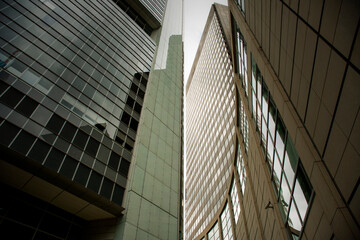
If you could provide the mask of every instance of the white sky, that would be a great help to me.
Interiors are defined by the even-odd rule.
[[[188,78],[194,59],[202,34],[205,25],[211,6],[214,2],[222,4],[227,6],[227,0],[184,0],[184,62],[184,80],[186,85]]]

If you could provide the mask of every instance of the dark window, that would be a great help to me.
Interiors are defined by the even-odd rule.
[[[65,154],[58,150],[54,148],[53,148],[48,156],[44,165],[47,167],[56,171],[58,170],[61,163],[63,159]]]
[[[0,96],[8,87],[8,85],[2,81],[0,81]],[[0,74],[0,79],[3,80],[2,76],[3,76],[4,71],[1,71]]]
[[[126,104],[132,108],[133,108],[134,104],[135,100],[134,102],[134,98],[133,100],[129,95],[126,102]]]
[[[124,111],[122,116],[121,121],[127,125],[129,124],[130,120],[130,115],[127,113],[125,112]]]
[[[36,143],[35,143],[30,152],[28,156],[32,159],[42,163],[46,156],[50,148],[50,145],[47,144],[39,139],[37,139]]]
[[[120,160],[120,156],[114,152],[111,152],[111,157],[110,155],[108,166],[112,168],[116,171],[117,171],[119,164]]]
[[[4,81],[5,82],[13,82],[16,78],[9,74],[4,71],[1,71],[0,74],[0,79]],[[4,83],[2,83],[3,86],[1,87],[1,91],[2,93],[5,89],[4,88],[4,86],[8,86]]]
[[[10,123],[5,121],[0,128],[0,135],[1,135],[0,139],[0,143],[6,146],[8,146],[13,139],[14,139],[16,135],[19,131],[20,129],[14,125]]]
[[[133,148],[132,146],[131,146],[127,143],[125,143],[125,149],[129,150],[131,152]]]
[[[65,120],[61,118],[61,117],[56,114],[53,114],[53,115],[49,121],[46,126],[46,128],[53,132],[53,133],[58,134],[62,126],[65,121]]]
[[[136,95],[138,88],[135,83],[132,83],[131,85],[131,89]]]
[[[34,230],[30,228],[24,226],[8,220],[3,220],[0,225],[0,230],[2,238],[7,239],[32,239],[33,233],[34,235]]]
[[[60,170],[60,173],[65,176],[71,179],[72,179],[74,173],[77,165],[79,163],[76,160],[68,156],[65,159],[63,164]]]
[[[131,121],[130,127],[136,132],[138,127],[138,121],[136,121],[133,117]]]
[[[76,135],[74,140],[74,144],[80,148],[82,150],[83,150],[87,141],[88,137],[89,136],[85,133],[83,131],[79,130]]]
[[[127,178],[129,169],[130,163],[123,158],[122,158],[119,171],[120,174]]]
[[[134,109],[139,115],[141,112],[142,106],[136,102],[135,105]]]
[[[100,194],[106,198],[110,200],[111,195],[113,186],[113,182],[106,178],[104,178],[103,183],[102,185]]]
[[[17,221],[18,222],[23,223],[29,225],[36,228],[43,214],[43,212],[23,202],[19,202],[19,203],[14,206],[16,207],[12,207],[6,217]]]
[[[22,130],[11,146],[12,149],[21,153],[26,154],[29,149],[35,140],[36,138],[30,134]]]
[[[91,136],[89,140],[89,141],[86,147],[86,152],[93,157],[95,157],[98,149],[99,147],[99,142],[93,138]]]
[[[112,201],[121,206],[122,204],[123,197],[125,189],[117,185],[115,185],[114,192],[112,199]]]
[[[101,175],[94,171],[92,171],[88,184],[88,186],[87,187],[97,193],[98,193],[99,188],[101,183],[102,177]]]
[[[89,168],[82,164],[80,164],[75,176],[74,180],[84,186],[85,186],[90,173],[90,168]]]
[[[69,230],[70,225],[69,222],[66,221],[62,219],[51,214],[46,214],[42,220],[39,228],[44,231],[46,232],[62,238],[66,237],[67,234]]]
[[[34,239],[35,240],[57,240],[59,239],[53,236],[43,232],[37,231],[35,236]]]
[[[32,116],[31,115],[38,105],[38,102],[37,102],[29,97],[27,95],[15,109],[24,115],[28,117]]]
[[[145,94],[143,90],[139,89],[138,96],[143,99],[144,99],[144,96]]]
[[[24,95],[24,94],[17,90],[13,88],[10,88],[1,96],[0,101],[1,102],[7,105],[12,108],[14,108]]]
[[[71,142],[74,136],[77,129],[75,126],[68,122],[66,122],[60,134],[60,136],[64,138],[66,140],[70,142]]]

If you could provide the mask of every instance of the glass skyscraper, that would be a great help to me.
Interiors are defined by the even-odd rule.
[[[181,231],[182,129],[182,2],[170,1],[40,1],[1,1],[0,6],[0,51],[1,77],[0,109],[1,173],[2,191],[0,222],[1,235],[6,239],[101,239],[105,236],[109,238],[130,239],[140,238],[158,239],[179,238]],[[134,222],[135,214],[128,215],[135,208],[142,214],[156,214],[157,221]],[[140,191],[139,172],[143,173],[142,181],[153,178],[153,183]],[[167,15],[171,12],[179,17],[171,18]],[[161,196],[161,202],[157,201],[156,196]],[[156,229],[149,224],[158,224]]]

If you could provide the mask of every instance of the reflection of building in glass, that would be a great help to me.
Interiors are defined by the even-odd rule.
[[[6,197],[0,201],[0,233],[2,237],[16,239],[42,239],[46,238],[67,239],[95,239],[112,238],[129,239],[150,235],[155,238],[164,239],[178,237],[181,232],[181,203],[182,125],[182,33],[178,31],[175,45],[167,58],[172,60],[167,67],[173,71],[161,76],[172,80],[172,84],[159,81],[151,71],[156,59],[157,39],[162,37],[166,1],[42,1],[5,1],[0,4],[0,145],[1,159],[0,163],[1,195]],[[142,155],[140,144],[145,136],[158,135],[168,145],[161,154],[162,161],[169,160],[171,164],[158,169],[156,173],[165,177],[170,186],[161,192],[171,205],[171,209],[159,205],[164,212],[152,218],[168,227],[167,233],[151,232],[148,221],[146,225],[134,224],[127,216],[130,193],[138,186],[131,178],[137,173],[136,164],[141,161],[146,163],[147,157]],[[143,126],[150,123],[142,119],[156,112],[159,107],[162,125],[158,124],[147,129]],[[164,91],[170,106],[162,106],[163,102],[153,97]],[[154,200],[143,197],[151,204],[157,205]],[[155,157],[160,155],[157,149],[152,151]],[[154,182],[152,188],[161,186]],[[142,209],[139,203],[138,209],[142,214]],[[154,158],[154,164],[161,162]],[[134,225],[139,228],[132,232]]]
[[[227,151],[232,156],[230,161],[226,158],[213,158],[218,152],[216,145],[224,146],[221,138],[213,137],[209,140],[203,136],[214,131],[204,123],[201,129],[189,127],[187,142],[186,225],[188,239],[360,239],[359,192],[359,123],[360,62],[359,53],[359,3],[348,1],[337,2],[319,1],[315,3],[270,1],[264,3],[235,0],[229,0],[230,24],[220,24],[223,33],[222,37],[226,42],[227,32],[231,32],[231,44],[234,88],[233,92],[236,111],[235,136],[234,151]],[[218,56],[219,49],[213,47],[205,62],[202,58],[208,50],[201,41],[187,91],[187,123],[193,124],[208,118],[210,123],[222,121],[223,115],[214,114],[202,115],[203,111],[217,104],[218,98],[205,89],[212,86],[205,80],[194,85],[196,73],[212,76],[211,71],[220,71],[224,69],[208,68]],[[219,201],[213,208],[216,214],[210,214],[205,206],[198,211],[191,209],[193,200],[199,205]],[[203,35],[203,40],[211,36],[210,24],[213,11],[219,8],[216,4],[212,10]],[[215,175],[206,168],[207,162],[218,171]],[[222,194],[216,195],[216,191],[223,183],[226,187]],[[214,129],[223,132],[228,130],[220,125]],[[193,142],[198,142],[199,146],[194,151]],[[218,167],[219,163],[226,166],[225,171]],[[225,109],[231,109],[233,105],[228,103]],[[191,92],[196,92],[198,97],[192,97]],[[192,110],[193,106],[198,107],[197,111]],[[218,82],[225,81],[217,77]],[[215,140],[215,147],[210,142]]]

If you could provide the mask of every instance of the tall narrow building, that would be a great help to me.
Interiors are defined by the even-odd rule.
[[[231,40],[228,7],[216,4],[211,8],[195,59],[186,88],[186,108],[187,118],[186,122],[187,164],[186,168],[187,182],[185,189],[186,200],[185,205],[186,226],[185,224],[186,239],[193,239],[206,229],[207,225],[213,224],[215,216],[219,214],[226,198],[231,167],[235,150],[235,92],[231,59]]]
[[[48,0],[30,1],[0,1],[0,156],[1,203],[0,210],[0,239],[161,239],[180,238],[182,225],[181,205],[182,157],[182,3],[174,0],[148,1],[143,0],[133,1],[122,0],[112,1],[52,1]],[[151,213],[152,221],[142,216]],[[143,181],[150,185],[142,190]],[[143,221],[134,221],[135,217]]]
[[[235,118],[229,121],[235,129],[234,151],[228,150],[231,160],[224,157],[215,158],[219,151],[208,141],[214,141],[221,146],[223,139],[214,137],[209,139],[208,134],[214,131],[226,132],[226,128],[217,126],[206,127],[213,122],[221,122],[226,116],[219,114],[204,115],[200,109],[210,109],[218,99],[205,90],[210,85],[206,80],[193,85],[195,79],[193,74],[187,90],[187,124],[202,122],[201,128],[186,132],[187,145],[186,219],[187,239],[360,239],[359,195],[360,163],[359,137],[360,81],[360,45],[359,30],[360,4],[356,1],[264,1],[228,0],[228,25],[223,24],[222,28],[230,27],[234,92],[232,99],[235,103]],[[195,60],[192,73],[201,73],[211,78],[218,69],[214,67],[204,71],[199,63]],[[206,207],[192,211],[192,201],[201,206],[217,202],[209,211]],[[213,47],[206,59],[211,63],[219,56]],[[197,57],[206,52],[205,44],[200,44]],[[206,25],[203,38],[211,33]],[[227,187],[220,194],[215,194],[223,185]],[[208,165],[218,171],[214,176]],[[200,97],[193,97],[190,92],[196,92]],[[191,146],[196,142],[200,143],[196,149]],[[231,103],[220,107],[232,108]],[[220,95],[220,99],[229,97],[229,95]],[[217,88],[215,92],[224,90]],[[196,141],[190,139],[199,137]]]

